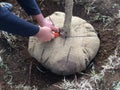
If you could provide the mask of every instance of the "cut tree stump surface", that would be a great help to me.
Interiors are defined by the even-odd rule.
[[[100,45],[100,41],[95,30],[94,30],[93,26],[86,21],[78,17],[73,16],[72,18],[71,29],[71,37],[69,37],[65,39],[60,37],[56,38],[53,40],[49,42],[43,43],[39,41],[36,37],[30,37],[29,42],[29,47],[28,49],[31,55],[35,58],[45,67],[55,73],[61,75],[68,75],[76,73],[80,73],[81,71],[85,70],[87,66],[93,58],[94,58],[98,51]],[[50,16],[55,25],[55,26],[62,27],[63,27],[65,14],[61,12],[56,12],[51,15]],[[49,17],[46,18],[49,19]]]

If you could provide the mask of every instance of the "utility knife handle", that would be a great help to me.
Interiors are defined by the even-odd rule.
[[[54,37],[56,38],[60,36],[61,35],[57,32],[53,32]]]

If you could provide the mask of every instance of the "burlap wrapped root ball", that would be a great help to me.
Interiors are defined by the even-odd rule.
[[[56,38],[53,40],[49,42],[44,43],[40,42],[37,38],[33,37],[30,37],[29,42],[29,50],[30,54],[34,57],[45,67],[55,73],[61,75],[68,75],[76,73],[80,73],[81,71],[86,69],[87,66],[90,62],[95,56],[99,48],[100,42],[100,41],[93,27],[89,23],[82,19],[78,17],[73,16],[72,18],[71,33],[70,37],[65,39],[60,37]],[[56,12],[51,15],[50,16],[55,25],[59,27],[63,27],[64,20],[65,14],[61,12]],[[47,18],[48,20],[48,17]]]

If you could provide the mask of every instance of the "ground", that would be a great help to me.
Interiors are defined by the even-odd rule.
[[[70,85],[74,79],[75,78],[78,83],[80,83],[87,80],[93,83],[93,85],[92,83],[93,89],[83,89],[80,87],[82,89],[73,89],[76,90],[120,90],[120,60],[119,56],[120,56],[119,52],[120,48],[120,40],[119,42],[120,36],[120,24],[119,18],[120,18],[118,10],[120,10],[120,1],[118,0],[97,0],[96,2],[92,2],[94,0],[90,0],[91,2],[82,2],[82,0],[81,1],[81,3],[75,3],[74,8],[73,14],[74,16],[78,16],[86,20],[92,24],[97,32],[101,42],[100,47],[100,48],[97,55],[86,70],[79,74],[68,76],[64,80],[64,76],[59,76],[52,73],[41,66],[34,58],[30,56],[27,50],[28,40],[28,38],[17,36],[18,38],[12,45],[8,43],[4,36],[0,35],[0,50],[1,56],[3,60],[5,62],[0,64],[0,87],[2,87],[2,90],[27,90],[22,87],[29,86],[31,86],[29,90],[33,90],[34,87],[38,88],[38,90],[61,90],[65,89],[65,90],[69,90],[69,87],[66,89],[63,87],[63,84],[68,82],[67,80],[71,81]],[[64,11],[64,4],[50,1],[38,0],[38,3],[45,17],[49,15],[55,11]],[[23,10],[21,10],[20,6],[13,0],[4,0],[11,2],[14,6],[13,12],[26,20],[30,22],[33,22],[30,17],[27,16]],[[102,79],[98,79],[94,78],[94,80],[91,78],[97,76],[102,77]],[[103,70],[106,70],[103,76]],[[17,89],[21,87],[22,89]],[[67,84],[65,84],[66,86],[67,88]],[[107,66],[107,68],[104,67]],[[118,86],[119,88],[116,87]]]

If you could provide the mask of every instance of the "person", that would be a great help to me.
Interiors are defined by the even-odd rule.
[[[34,36],[38,38],[39,40],[44,42],[52,40],[54,37],[53,33],[51,32],[59,32],[59,31],[58,27],[56,27],[49,21],[45,19],[42,13],[35,0],[17,0],[17,1],[25,11],[28,15],[30,15],[37,21],[39,26],[35,25],[20,18],[13,14],[9,9],[9,8],[13,7],[8,3],[2,2],[0,6],[0,30],[6,31],[10,33],[16,34],[27,37],[32,36]]]

